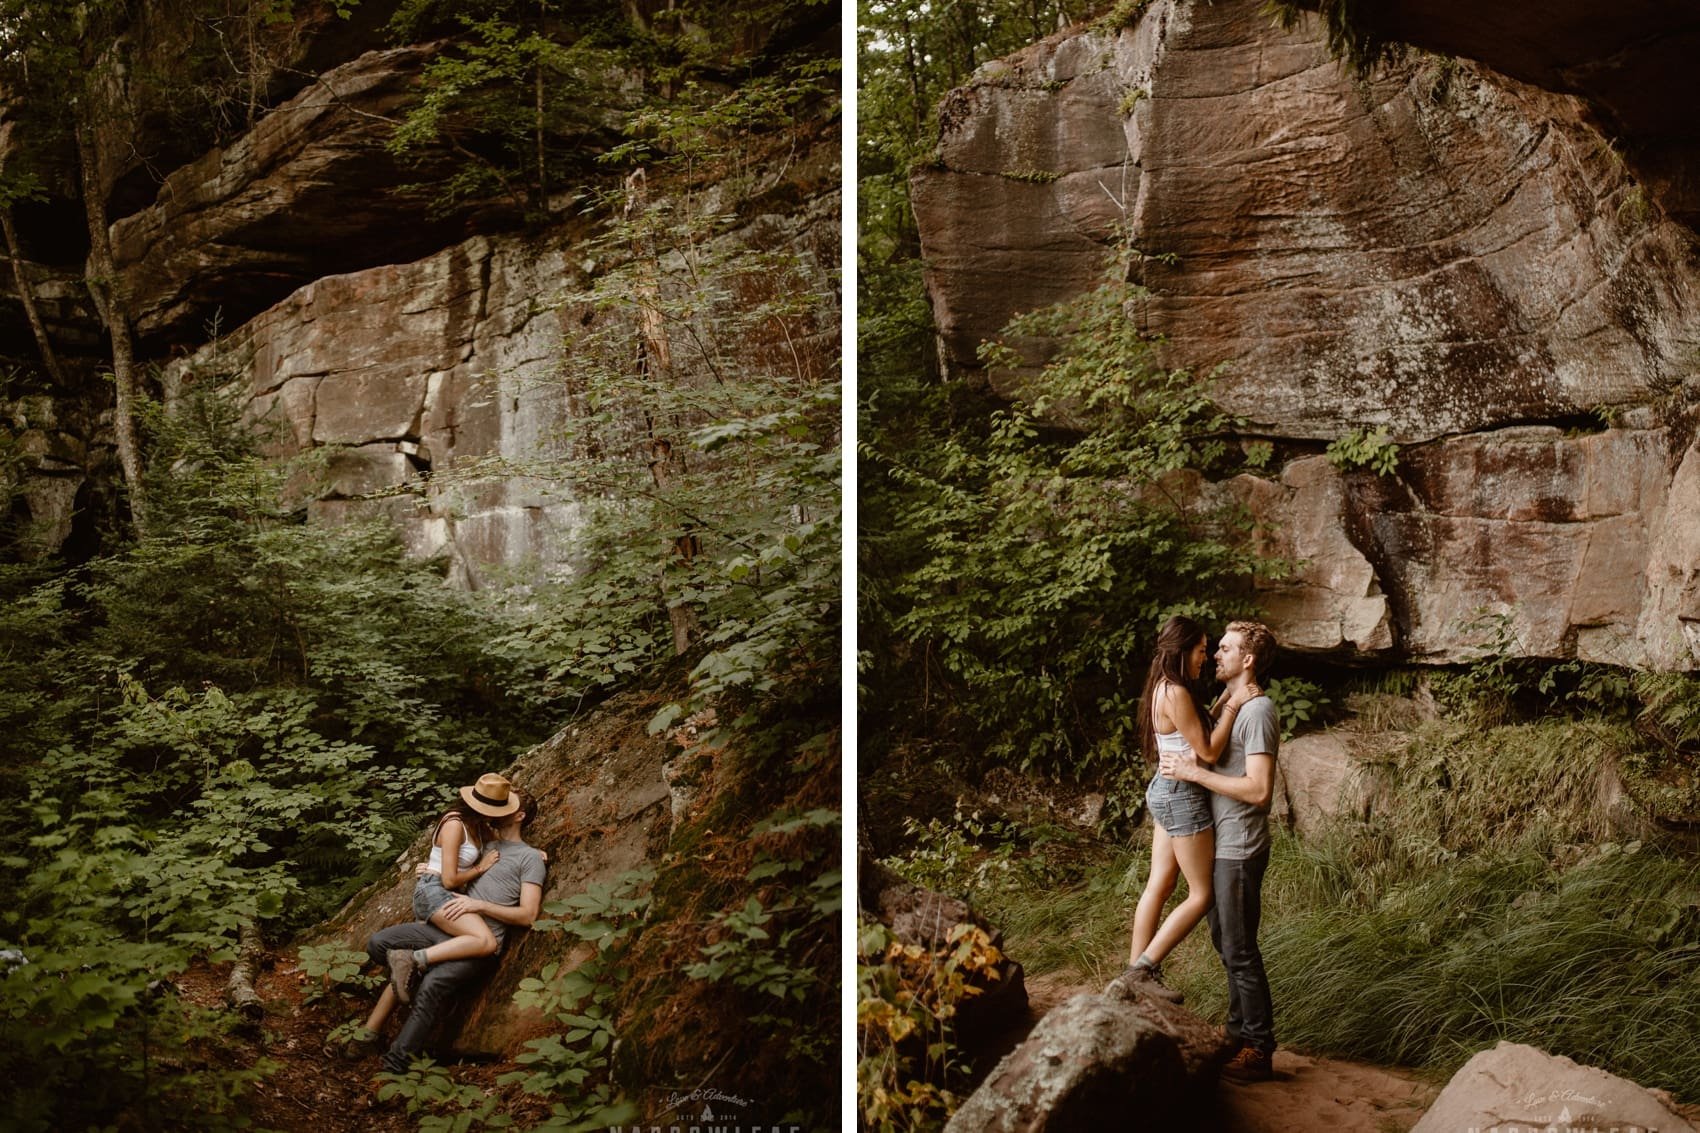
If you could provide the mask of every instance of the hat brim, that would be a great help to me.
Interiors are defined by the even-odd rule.
[[[474,786],[465,786],[459,789],[461,798],[471,809],[485,816],[495,818],[506,817],[518,811],[520,807],[520,800],[511,794],[505,804],[492,804],[478,797]]]

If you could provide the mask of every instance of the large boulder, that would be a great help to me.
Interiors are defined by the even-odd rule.
[[[1044,41],[991,68],[943,100],[938,160],[914,175],[915,209],[947,362],[956,370],[976,367],[975,348],[1016,313],[1078,294],[1100,280],[1121,226],[1129,227],[1149,299],[1131,314],[1147,332],[1169,337],[1174,362],[1205,372],[1226,361],[1219,397],[1259,433],[1328,441],[1361,424],[1384,424],[1402,442],[1646,401],[1656,385],[1688,373],[1688,344],[1700,326],[1700,266],[1691,232],[1647,205],[1606,138],[1589,125],[1580,103],[1460,64],[1416,63],[1357,82],[1333,63],[1317,30],[1278,31],[1256,0],[1157,0],[1120,33],[1072,32]]]
[[[163,343],[204,342],[204,322],[219,316],[226,330],[317,276],[414,258],[446,242],[448,228],[428,221],[423,203],[410,204],[390,191],[422,174],[402,167],[384,146],[392,131],[390,119],[410,101],[419,72],[435,52],[427,45],[370,52],[336,68],[261,119],[254,128],[225,147],[213,149],[166,177],[154,204],[118,221],[112,228],[113,253],[122,293],[129,297],[133,326],[142,339]]]
[[[1146,332],[1167,337],[1169,361],[1202,374],[1228,363],[1213,392],[1282,458],[1269,474],[1216,483],[1178,476],[1180,491],[1241,504],[1259,521],[1259,549],[1298,564],[1261,594],[1278,637],[1297,650],[1458,663],[1497,645],[1512,654],[1681,669],[1700,667],[1700,456],[1696,455],[1691,343],[1700,329],[1700,256],[1692,229],[1667,217],[1631,175],[1582,102],[1454,61],[1422,59],[1357,80],[1333,62],[1314,21],[1280,32],[1254,1],[1154,0],[1131,28],[1064,32],[990,66],[943,101],[938,159],[914,175],[914,202],[945,361],[957,373],[977,370],[975,348],[1018,312],[1077,296],[1097,284],[1122,230],[1138,251],[1133,269],[1150,293],[1127,312]],[[1339,470],[1315,452],[1323,443],[1371,425],[1402,446],[1392,475]],[[1508,616],[1503,642],[1471,627]]]
[[[1142,983],[1116,980],[1101,994],[1082,993],[1044,1016],[1022,1044],[1003,1059],[949,1121],[946,1133],[1032,1133],[1100,1128],[1129,1128],[1129,1115],[1138,1114],[1145,1128],[1176,1128],[1199,1110],[1216,1069],[1230,1052],[1219,1030],[1174,1004],[1152,995]]]
[[[1353,816],[1364,817],[1374,788],[1346,733],[1330,731],[1296,737],[1282,744],[1276,764],[1276,780],[1271,809],[1272,816],[1285,819],[1290,826],[1302,834],[1313,834],[1335,819]]]
[[[1517,1133],[1540,1130],[1643,1130],[1661,1133],[1694,1133],[1695,1127],[1671,1110],[1664,1099],[1626,1079],[1520,1044],[1501,1042],[1491,1049],[1478,1053],[1455,1074],[1411,1133],[1452,1133],[1468,1129],[1486,1133]]]

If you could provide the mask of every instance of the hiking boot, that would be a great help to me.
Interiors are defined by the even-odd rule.
[[[1274,1077],[1271,1052],[1261,1051],[1251,1047],[1242,1047],[1239,1051],[1221,1070],[1221,1076],[1232,1081],[1245,1083],[1268,1081]]]
[[[1218,1033],[1224,1047],[1235,1053],[1237,1053],[1245,1048],[1245,1041],[1238,1036],[1230,1032],[1226,1025],[1218,1028]]]
[[[412,950],[406,949],[390,949],[387,954],[387,961],[393,986],[398,1000],[405,1004],[410,1003],[418,972],[418,966],[414,960]]]
[[[1126,987],[1131,988],[1137,985],[1141,986],[1154,996],[1176,1004],[1184,1002],[1184,994],[1168,987],[1162,983],[1160,970],[1147,965],[1131,964],[1116,978]]]

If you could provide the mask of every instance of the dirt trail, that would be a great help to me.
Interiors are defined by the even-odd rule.
[[[1438,1088],[1410,1072],[1349,1061],[1309,1056],[1282,1048],[1275,1053],[1275,1079],[1265,1083],[1243,1084],[1219,1081],[1216,1097],[1218,1108],[1214,1115],[1201,1115],[1200,1127],[1227,1133],[1291,1133],[1295,1130],[1322,1130],[1331,1133],[1403,1133],[1413,1127],[1437,1095]],[[1049,975],[1028,979],[1031,1021],[1036,1022],[1044,1013],[1082,992],[1099,992],[1100,987],[1068,982]],[[1025,1033],[1012,1036],[1003,1049],[1013,1049]]]
[[[380,1067],[375,1056],[354,1063],[324,1052],[326,1034],[338,1024],[361,1013],[371,1002],[333,994],[305,1003],[314,987],[298,968],[293,949],[271,955],[255,986],[267,1012],[257,1029],[228,1037],[208,1059],[230,1067],[248,1067],[265,1058],[278,1068],[250,1089],[242,1108],[258,1128],[317,1133],[414,1133],[420,1120],[407,1114],[401,1101],[380,1102],[375,1077]],[[514,1087],[497,1085],[496,1078],[517,1068],[513,1062],[456,1064],[451,1071],[456,1082],[475,1085],[510,1100],[507,1113],[530,1113],[531,1122],[541,1120],[546,1109]],[[198,966],[174,981],[183,996],[206,1007],[220,1004],[229,965],[210,968]]]

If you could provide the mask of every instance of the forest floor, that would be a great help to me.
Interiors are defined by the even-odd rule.
[[[229,1037],[217,1054],[218,1061],[229,1068],[250,1067],[264,1058],[277,1068],[249,1090],[240,1106],[258,1129],[320,1133],[411,1133],[419,1127],[419,1116],[409,1114],[404,1099],[380,1100],[379,1062],[375,1054],[356,1062],[324,1049],[328,1033],[364,1008],[333,993],[310,1001],[314,981],[299,971],[291,949],[272,955],[254,985],[267,1011],[262,1021]],[[454,1065],[450,1071],[457,1084],[475,1086],[503,1098],[503,1111],[515,1116],[520,1128],[542,1121],[548,1108],[513,1086],[498,1085],[497,1078],[520,1067],[512,1062],[467,1062]],[[175,980],[183,996],[202,1006],[215,1007],[222,1003],[229,965],[210,967],[198,966]]]

